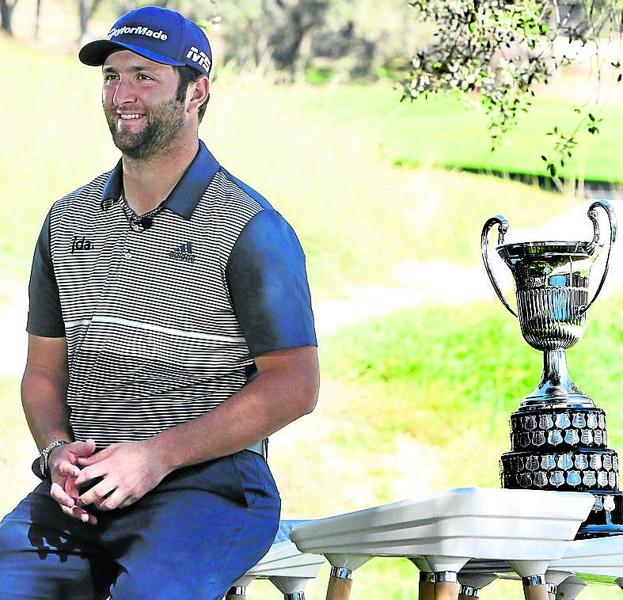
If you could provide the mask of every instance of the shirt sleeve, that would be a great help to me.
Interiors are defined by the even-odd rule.
[[[226,275],[234,310],[252,357],[280,349],[312,345],[317,345],[311,299],[305,266],[305,256],[295,232],[279,213],[271,209],[266,209],[256,215],[246,224],[232,250],[226,268]]]
[[[31,334],[44,337],[65,337],[65,329],[61,311],[58,287],[53,268],[50,249],[50,216],[49,213],[45,220],[36,245],[34,253],[28,290],[29,294],[29,306],[26,330]]]

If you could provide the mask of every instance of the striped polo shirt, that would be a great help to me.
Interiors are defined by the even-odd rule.
[[[316,344],[310,295],[306,275],[304,254],[294,231],[263,197],[226,171],[200,141],[198,154],[167,199],[156,209],[140,220],[123,199],[121,162],[113,169],[56,202],[48,213],[36,246],[29,288],[28,332],[43,337],[66,337],[68,354],[70,422],[76,439],[94,438],[99,449],[116,442],[142,440],[208,412],[240,390],[255,372],[253,357],[281,349]]]

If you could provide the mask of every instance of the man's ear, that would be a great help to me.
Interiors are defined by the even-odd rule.
[[[189,102],[188,108],[198,109],[202,104],[206,102],[209,97],[209,88],[210,86],[208,77],[200,76],[195,80],[190,82],[187,97]],[[189,93],[191,97],[188,97]]]

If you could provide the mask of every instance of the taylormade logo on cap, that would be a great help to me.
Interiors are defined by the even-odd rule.
[[[148,37],[152,37],[156,39],[167,40],[168,36],[163,30],[155,31],[145,26],[136,26],[132,27],[124,26],[120,28],[114,28],[109,32],[108,37],[109,40],[120,35],[140,35]]]

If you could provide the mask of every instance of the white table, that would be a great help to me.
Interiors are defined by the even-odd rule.
[[[572,541],[565,548],[563,556],[550,564],[546,577],[549,582],[558,586],[557,597],[563,597],[563,592],[559,591],[566,585],[573,594],[573,598],[577,597],[583,588],[576,582],[580,581],[577,576],[597,576],[608,577],[620,586],[623,579],[623,536],[606,537]],[[572,597],[570,592],[564,598]]]
[[[300,524],[294,527],[290,536],[301,552],[324,555],[332,566],[327,600],[348,600],[353,572],[374,557],[405,557],[424,560],[432,576],[433,586],[421,586],[425,600],[434,596],[435,600],[457,599],[459,594],[458,575],[471,558],[504,561],[523,579],[526,600],[548,600],[545,573],[551,563],[562,557],[567,543],[571,541],[592,507],[594,499],[591,494],[479,488],[461,488],[435,493],[412,499]]]

